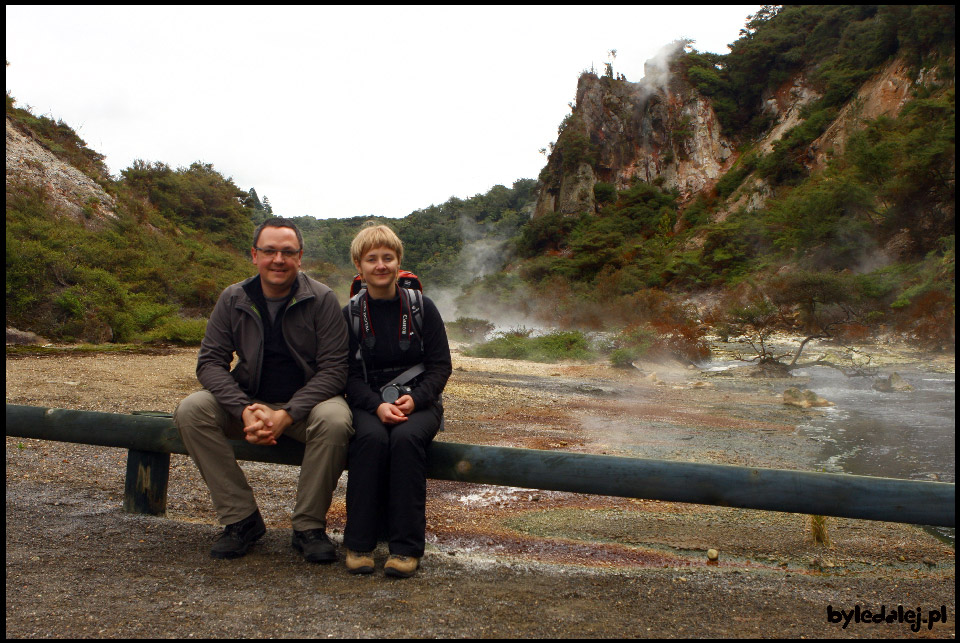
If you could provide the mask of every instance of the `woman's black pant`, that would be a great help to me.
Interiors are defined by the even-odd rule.
[[[438,431],[442,415],[440,407],[432,407],[410,414],[405,422],[393,425],[384,425],[375,414],[353,408],[354,433],[348,449],[347,519],[343,546],[354,551],[367,552],[375,549],[382,520],[386,519],[386,533],[391,554],[416,557],[423,557],[425,541],[426,449]]]

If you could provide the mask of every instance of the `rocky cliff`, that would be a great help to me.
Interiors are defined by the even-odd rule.
[[[721,132],[711,103],[668,65],[662,66],[650,61],[644,79],[636,83],[613,77],[585,73],[579,78],[575,108],[564,124],[541,177],[542,185],[535,214],[592,212],[596,207],[593,188],[597,182],[609,183],[624,190],[635,177],[647,182],[678,190],[682,200],[687,200],[719,178],[733,160],[733,145]]]

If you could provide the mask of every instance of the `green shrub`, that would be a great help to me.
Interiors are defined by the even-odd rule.
[[[159,303],[145,299],[141,299],[133,304],[130,311],[134,323],[138,329],[149,329],[164,321],[165,318],[173,314],[177,311],[177,307],[172,305]]]
[[[743,181],[757,166],[759,162],[759,155],[752,153],[741,158],[734,167],[729,170],[717,183],[716,187],[717,193],[721,198],[725,198],[732,194],[740,185]]]
[[[553,212],[544,215],[532,220],[522,229],[517,245],[518,250],[522,256],[531,257],[536,256],[548,250],[556,250],[566,245],[566,239],[581,221],[579,217]]]
[[[725,81],[723,80],[715,67],[711,67],[691,66],[688,71],[688,77],[691,83],[695,85],[701,93],[710,96],[716,94],[725,88]]]
[[[594,195],[598,204],[605,204],[615,201],[617,197],[617,192],[615,187],[613,184],[604,182],[599,182],[594,185]]]
[[[486,320],[468,317],[459,317],[453,322],[447,322],[445,326],[449,337],[457,341],[473,342],[482,341],[495,327],[493,324]]]
[[[573,359],[578,360],[592,358],[589,348],[589,343],[585,335],[579,331],[555,331],[545,335],[534,338],[534,354],[539,356],[546,361],[553,361],[565,359]]]
[[[587,360],[593,358],[595,354],[590,350],[588,338],[581,331],[554,331],[542,336],[531,337],[531,331],[523,328],[500,333],[498,337],[465,351],[468,356],[527,360],[531,361],[552,362],[564,360]]]
[[[647,354],[658,338],[656,332],[645,324],[635,324],[624,329],[615,336],[613,342],[614,348],[609,357],[610,362],[614,367],[625,368],[632,366],[633,362]]]
[[[529,359],[530,352],[528,342],[528,336],[521,335],[516,331],[502,332],[498,336],[463,352],[468,356],[492,358],[521,359]]]
[[[626,348],[620,348],[611,352],[609,359],[611,365],[617,368],[628,368],[633,367],[633,362],[641,356],[635,350]]]
[[[83,316],[84,308],[83,302],[72,289],[63,292],[54,299],[54,303],[70,318],[75,318],[79,319]]]
[[[240,201],[249,195],[237,187],[231,179],[224,177],[209,164],[195,162],[187,168],[172,169],[162,162],[149,164],[137,158],[131,166],[121,172],[123,184],[137,197],[147,200],[166,216],[174,222],[202,230],[208,239],[216,245],[228,245],[243,253],[249,249],[254,226],[249,214],[250,208],[244,208]]]
[[[521,265],[518,271],[520,277],[525,281],[532,284],[537,284],[553,276],[569,274],[571,271],[569,258],[550,255],[544,255],[527,260]]]
[[[686,223],[686,227],[698,227],[710,222],[710,212],[708,200],[701,194],[682,212],[682,220]]]
[[[555,151],[560,153],[564,172],[575,172],[581,163],[595,165],[595,151],[589,137],[585,134],[578,131],[567,130],[559,137]]]
[[[168,320],[158,327],[151,330],[144,335],[145,341],[156,343],[171,343],[186,346],[196,346],[201,343],[205,332],[207,319],[185,319],[180,317]]]

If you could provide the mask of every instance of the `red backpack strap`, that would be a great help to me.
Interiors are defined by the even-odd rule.
[[[350,293],[350,297],[355,296],[364,286],[364,284],[359,273],[354,277],[354,278],[351,284]]]

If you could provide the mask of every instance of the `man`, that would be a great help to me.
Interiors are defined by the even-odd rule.
[[[347,377],[348,330],[334,292],[300,272],[303,244],[301,232],[291,220],[271,217],[256,229],[251,254],[259,274],[224,290],[211,314],[198,357],[197,376],[204,389],[184,398],[173,415],[183,441],[207,485],[224,530],[210,552],[213,558],[235,558],[245,555],[250,545],[263,536],[266,530],[252,492],[227,439],[245,439],[252,444],[273,445],[282,433],[306,443],[294,509],[292,546],[312,562],[328,563],[337,560],[336,548],[325,533],[326,515],[338,480],[345,467],[348,443],[353,432],[351,412],[342,395]],[[235,352],[238,360],[233,370],[229,370]]]

